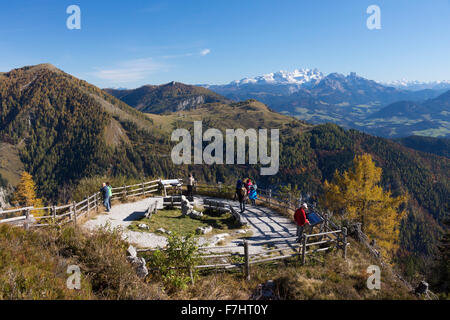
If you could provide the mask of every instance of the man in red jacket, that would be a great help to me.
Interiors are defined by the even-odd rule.
[[[308,219],[306,218],[306,214],[305,210],[309,209],[308,208],[306,203],[303,203],[301,207],[297,209],[294,215],[294,219],[297,225],[297,238],[298,236],[297,242],[300,242],[303,235],[304,230],[304,226],[309,223]]]

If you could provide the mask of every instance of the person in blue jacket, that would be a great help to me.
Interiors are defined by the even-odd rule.
[[[256,206],[256,199],[258,199],[257,194],[256,188],[252,185],[251,187],[250,185],[249,199],[250,199],[253,206]]]

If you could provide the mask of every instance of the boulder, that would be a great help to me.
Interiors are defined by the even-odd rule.
[[[144,224],[139,224],[138,227],[139,229],[148,230],[150,229],[148,225]]]
[[[182,215],[184,216],[188,216],[192,218],[198,218],[203,216],[203,213],[196,211],[195,211],[193,206],[189,201],[183,194],[181,197],[181,205]]]
[[[168,232],[163,228],[160,228],[155,231],[157,232],[165,234]]]
[[[139,278],[145,278],[148,274],[148,270],[146,266],[146,262],[144,258],[134,257],[128,257],[128,260],[134,267]]]
[[[127,250],[127,256],[129,257],[133,257],[131,258],[137,257],[137,252],[135,248],[131,245],[130,245]]]
[[[230,236],[228,233],[224,233],[222,234],[218,234],[212,237],[211,238],[209,241],[211,245],[215,245],[221,241],[225,240],[226,238]]]
[[[203,234],[203,235],[211,233],[213,230],[214,229],[210,226],[206,226],[208,227],[201,227],[197,228],[197,231],[196,229],[197,234]]]

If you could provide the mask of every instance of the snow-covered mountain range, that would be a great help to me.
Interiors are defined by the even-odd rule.
[[[436,81],[428,82],[416,81],[418,80],[413,81],[402,79],[403,80],[399,80],[390,82],[381,83],[381,84],[394,87],[399,89],[416,91],[421,90],[431,89],[434,90],[446,90],[450,89],[450,80]]]
[[[315,84],[324,78],[324,74],[317,69],[297,69],[291,72],[285,71],[280,71],[250,78],[246,78],[239,80],[234,81],[230,83],[230,85],[239,86],[249,84],[260,84],[283,85],[295,85],[300,86],[311,83]]]

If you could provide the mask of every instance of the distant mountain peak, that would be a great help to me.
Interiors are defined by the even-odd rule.
[[[305,69],[296,69],[291,72],[282,70],[277,72],[270,73],[250,78],[246,78],[239,80],[234,81],[230,83],[230,85],[237,86],[249,84],[258,84],[265,85],[263,84],[278,85],[294,85],[301,86],[306,83],[317,82],[321,80],[325,76],[317,69]]]
[[[380,84],[400,89],[416,91],[429,89],[436,90],[450,90],[450,80],[432,81],[429,82],[414,80],[401,79],[401,80],[392,81],[388,82],[379,82]]]

